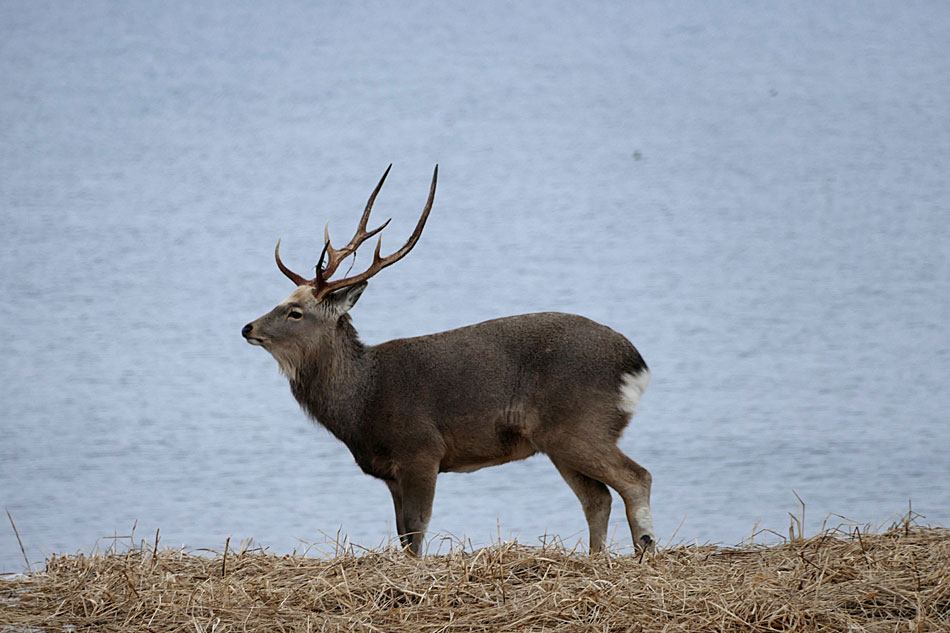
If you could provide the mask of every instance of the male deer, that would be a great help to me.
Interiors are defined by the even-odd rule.
[[[418,555],[431,514],[437,475],[441,472],[466,472],[546,453],[580,501],[588,523],[591,553],[602,550],[606,538],[611,501],[608,485],[621,495],[635,546],[652,548],[655,536],[649,505],[652,475],[618,449],[617,440],[630,419],[649,380],[649,370],[635,347],[619,333],[580,316],[558,313],[539,313],[496,319],[458,329],[370,346],[362,344],[348,314],[366,287],[368,279],[408,254],[420,237],[434,201],[438,169],[436,165],[423,213],[406,244],[389,256],[380,257],[380,241],[367,271],[330,281],[342,262],[389,223],[366,230],[373,203],[389,172],[388,167],[368,200],[354,238],[340,250],[331,246],[328,229],[314,279],[306,279],[287,268],[279,257],[279,240],[274,254],[278,268],[298,286],[288,298],[241,331],[250,344],[262,346],[275,357],[301,407],[347,446],[364,472],[386,482],[394,502],[397,531],[403,546]]]

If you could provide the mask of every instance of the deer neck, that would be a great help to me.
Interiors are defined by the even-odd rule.
[[[348,315],[344,315],[328,338],[310,348],[292,375],[288,375],[292,392],[298,402],[312,418],[324,426],[339,439],[346,442],[358,431],[363,415],[366,400],[372,381],[372,362]]]

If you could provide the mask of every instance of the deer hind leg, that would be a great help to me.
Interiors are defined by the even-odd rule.
[[[561,437],[555,446],[549,446],[546,451],[555,463],[569,467],[616,490],[624,501],[626,514],[634,544],[642,548],[651,548],[656,542],[650,507],[650,494],[652,477],[648,471],[627,456],[617,447],[611,443],[609,447],[589,436],[581,437],[574,435],[570,439]]]
[[[397,527],[402,545],[412,554],[419,555],[427,526],[431,517],[437,473],[437,468],[429,472],[428,470],[419,472],[407,471],[399,474],[395,485],[398,489],[399,504],[395,502],[397,494],[393,492],[394,504],[397,508],[397,514],[401,509],[401,520],[397,516]]]
[[[652,483],[652,476],[647,470],[625,455],[619,448],[615,448],[616,454],[615,460],[616,464],[610,468],[608,476],[610,480],[606,482],[618,492],[624,501],[626,514],[634,544],[640,548],[652,549],[655,544],[655,535],[650,506],[650,494]]]
[[[599,481],[591,478],[568,466],[560,463],[551,458],[561,475],[576,495],[580,502],[589,526],[590,552],[594,554],[602,550],[606,541],[611,504],[611,495],[606,485]]]

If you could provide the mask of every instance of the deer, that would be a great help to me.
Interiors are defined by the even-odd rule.
[[[370,195],[352,240],[340,249],[331,245],[328,223],[314,278],[308,279],[290,270],[280,259],[280,239],[274,249],[277,268],[297,286],[290,296],[264,315],[243,327],[242,336],[252,345],[263,347],[275,358],[297,402],[308,415],[346,445],[362,472],[384,481],[392,495],[399,545],[411,555],[419,555],[431,516],[437,477],[441,472],[468,472],[542,454],[548,457],[579,500],[588,525],[590,554],[604,551],[613,488],[622,498],[634,545],[640,552],[656,547],[650,504],[652,474],[621,451],[616,442],[632,417],[649,382],[650,371],[636,348],[620,333],[579,315],[551,312],[504,317],[447,331],[369,345],[362,343],[349,314],[373,276],[405,257],[418,242],[434,202],[438,172],[436,164],[424,209],[406,244],[388,256],[381,256],[381,234],[370,265],[364,272],[331,280],[344,260],[388,225],[391,218],[373,230],[366,230],[374,202],[392,167],[391,163]]]

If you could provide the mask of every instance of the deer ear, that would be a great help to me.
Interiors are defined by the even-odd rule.
[[[326,301],[329,308],[334,312],[341,315],[349,311],[356,303],[367,286],[367,282],[363,281],[353,286],[339,290],[329,295]]]

